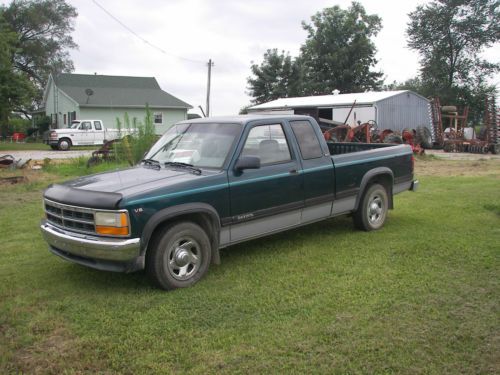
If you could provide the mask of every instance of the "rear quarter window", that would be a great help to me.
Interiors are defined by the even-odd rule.
[[[299,121],[291,121],[290,125],[299,145],[301,155],[304,160],[310,159],[319,158],[323,156],[321,145],[315,132],[310,122],[306,120],[301,120]]]

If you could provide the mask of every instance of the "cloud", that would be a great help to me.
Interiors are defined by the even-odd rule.
[[[123,0],[95,0],[126,26],[120,25],[93,2],[88,0],[66,0],[77,8],[79,15],[76,21],[74,38],[80,48],[71,53],[77,73],[90,73],[145,76],[155,76],[163,89],[196,107],[205,103],[208,58],[216,62],[213,69],[211,106],[213,115],[235,114],[251,100],[246,94],[251,62],[261,63],[265,50],[272,48],[288,51],[294,56],[298,55],[301,44],[305,41],[306,33],[301,26],[301,21],[309,22],[312,15],[326,7],[336,4],[345,9],[352,3],[348,0],[338,0],[334,3],[324,0],[299,1],[295,0],[146,0],[139,1]],[[378,49],[377,58],[379,62],[377,69],[382,70],[389,82],[396,80],[401,81],[414,76],[418,73],[418,55],[406,48],[405,31],[408,13],[429,0],[406,1],[396,0],[375,1],[361,0],[368,13],[381,15],[384,27],[375,40]],[[493,60],[499,60],[497,51],[494,55]],[[139,38],[126,28],[138,34]],[[4,5],[8,1],[0,0]]]

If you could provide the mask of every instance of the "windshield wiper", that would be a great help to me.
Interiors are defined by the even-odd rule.
[[[167,166],[177,167],[181,168],[185,168],[190,170],[198,175],[202,173],[201,169],[195,167],[191,164],[180,162],[165,162],[164,165]]]
[[[142,158],[141,163],[145,163],[143,164],[148,165],[156,168],[161,169],[161,166],[159,161],[150,158],[148,159],[143,159]]]

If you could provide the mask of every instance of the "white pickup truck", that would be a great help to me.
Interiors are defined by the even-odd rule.
[[[48,144],[52,149],[56,150],[67,151],[73,146],[96,145],[101,145],[108,141],[123,137],[126,135],[134,133],[134,129],[107,129],[103,125],[102,120],[74,120],[70,128],[55,129],[49,130],[44,133],[43,139],[44,143]]]

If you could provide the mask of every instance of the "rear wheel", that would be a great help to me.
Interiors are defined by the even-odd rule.
[[[388,195],[386,190],[381,184],[372,184],[365,192],[358,207],[353,216],[354,225],[359,229],[369,231],[380,229],[384,224],[386,219],[388,208]]]
[[[211,257],[211,246],[210,241],[206,233],[201,227],[194,223],[190,222],[183,222],[174,224],[168,226],[155,236],[147,253],[146,260],[146,271],[150,279],[159,287],[166,290],[171,290],[191,286],[204,276],[208,270]]]
[[[58,145],[58,149],[62,151],[67,151],[69,150],[71,146],[71,142],[69,139],[65,138],[64,138],[60,140],[59,139]]]

